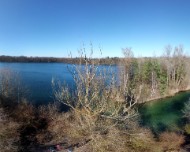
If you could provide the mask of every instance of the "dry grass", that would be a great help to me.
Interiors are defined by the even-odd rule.
[[[143,152],[141,151],[150,152],[179,151],[180,147],[184,141],[184,137],[175,133],[171,133],[167,132],[161,134],[158,141],[154,138],[152,134],[148,129],[144,129],[138,126],[138,122],[134,119],[126,124],[122,122],[120,123],[114,120],[95,115],[84,109],[71,110],[65,113],[59,113],[56,105],[51,105],[39,108],[38,111],[39,120],[45,119],[47,122],[47,127],[42,130],[38,130],[36,137],[40,144],[54,144],[66,142],[68,147],[74,145],[75,145],[74,150],[76,152],[113,152],[117,151],[126,152]],[[2,152],[17,151],[14,143],[18,138],[18,134],[17,130],[19,125],[13,121],[8,120],[1,109],[0,130],[0,147],[2,150]],[[30,105],[25,104],[18,106],[18,110],[15,110],[15,116],[23,122],[27,119],[30,119],[27,124],[31,125],[38,126],[38,123],[32,125],[32,121],[35,114],[34,110]]]
[[[185,142],[184,136],[178,134],[173,132],[165,132],[161,134],[160,137],[160,143],[162,148],[163,146],[163,151],[169,151],[176,150],[180,150],[180,146]]]
[[[127,129],[117,127],[119,126],[114,124],[114,121],[107,119],[96,117],[90,118],[88,114],[82,110],[76,112],[72,111],[55,115],[49,125],[48,128],[52,135],[52,141],[49,143],[61,143],[66,142],[68,146],[75,145],[74,152],[113,152],[117,151],[124,152],[158,152],[175,151],[179,151],[181,146],[184,142],[184,136],[176,133],[165,132],[160,135],[159,139],[154,138],[150,130],[139,127],[137,122],[133,122]]]
[[[19,139],[19,134],[17,130],[18,130],[19,126],[19,124],[17,122],[13,121],[6,116],[2,108],[0,110],[0,151],[3,152],[13,152],[17,151],[17,148],[16,143]]]

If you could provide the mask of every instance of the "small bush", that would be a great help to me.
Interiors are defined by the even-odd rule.
[[[179,150],[181,145],[183,144],[185,140],[183,135],[178,134],[173,132],[165,132],[161,134],[159,138],[161,146],[162,146],[164,151],[175,150]]]

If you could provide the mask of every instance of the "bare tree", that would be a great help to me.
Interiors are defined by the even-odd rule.
[[[115,120],[124,121],[133,117],[137,114],[134,107],[137,101],[133,101],[127,102],[123,90],[123,86],[119,86],[116,78],[116,74],[112,72],[113,68],[109,66],[104,69],[98,64],[101,62],[95,63],[91,56],[89,58],[86,57],[85,50],[82,50],[80,61],[79,65],[74,65],[72,69],[69,69],[73,77],[76,86],[76,90],[71,93],[71,90],[66,86],[57,83],[53,81],[54,94],[57,100],[61,102],[70,107],[73,111],[86,113],[91,118],[97,117],[101,117]],[[91,55],[93,54],[93,49],[91,49]]]
[[[187,57],[184,53],[184,49],[182,45],[177,46],[173,48],[169,45],[165,48],[165,53],[163,56],[163,61],[162,65],[166,67],[167,71],[167,90],[173,90],[171,89],[178,90],[183,89],[187,87],[188,85],[188,78],[187,74],[189,70],[188,69],[188,64]]]
[[[172,63],[171,59],[172,61],[171,57],[172,51],[172,47],[169,45],[165,47],[165,52],[164,56],[165,60],[165,64],[167,68],[167,90],[169,86],[171,79],[170,81],[170,76],[172,72]]]

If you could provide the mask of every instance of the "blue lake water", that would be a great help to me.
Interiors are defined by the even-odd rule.
[[[71,88],[73,84],[73,79],[70,72],[68,71],[68,67],[72,66],[72,65],[61,63],[0,63],[0,69],[4,69],[5,68],[10,70],[14,72],[14,73],[18,73],[20,80],[24,86],[27,90],[27,99],[31,102],[35,104],[42,104],[53,101],[52,88],[52,83],[51,85],[52,78],[54,78],[61,81],[65,81]]]
[[[18,73],[20,80],[24,86],[24,88],[27,88],[27,99],[34,104],[45,104],[53,101],[52,86],[51,81],[52,83],[52,78],[67,84],[69,88],[73,88],[74,87],[74,83],[73,78],[71,72],[67,69],[73,70],[74,65],[70,64],[60,63],[0,63],[0,69],[7,69],[11,71],[13,71],[13,73]],[[101,65],[99,69],[109,69],[110,66],[102,65]],[[117,70],[116,66],[112,66],[110,67],[115,67],[111,69]],[[115,72],[113,73],[118,73],[116,72]]]

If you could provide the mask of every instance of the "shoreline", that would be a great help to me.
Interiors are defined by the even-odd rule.
[[[147,103],[157,101],[155,100],[160,100],[166,98],[174,97],[176,94],[184,92],[190,91],[190,87],[189,85],[186,89],[178,90],[174,91],[171,93],[170,94],[158,97],[156,97],[148,99],[142,103]]]

